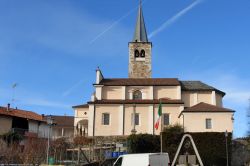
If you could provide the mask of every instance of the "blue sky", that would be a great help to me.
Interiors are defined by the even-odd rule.
[[[97,0],[42,0],[38,1],[30,0],[0,0],[0,105],[6,105],[14,96],[15,101],[12,105],[24,109],[46,114],[73,115],[72,105],[82,104],[89,100],[93,90],[92,84],[95,80],[95,70],[97,66],[101,68],[105,77],[128,77],[128,43],[133,37],[138,1],[136,0],[107,0],[103,1]],[[247,125],[246,112],[250,95],[250,74],[249,70],[250,56],[250,11],[250,0],[244,0],[156,0],[146,0],[143,4],[144,15],[148,33],[153,44],[153,77],[176,77],[182,80],[200,80],[226,92],[227,94],[224,99],[224,106],[235,109],[235,138],[246,135]],[[13,92],[12,85],[15,83],[19,84]]]

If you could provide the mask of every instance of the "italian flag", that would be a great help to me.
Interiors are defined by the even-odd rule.
[[[156,130],[158,130],[160,121],[162,114],[162,106],[161,101],[158,108],[158,118],[154,126]]]

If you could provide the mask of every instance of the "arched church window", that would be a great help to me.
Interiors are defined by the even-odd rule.
[[[134,53],[135,58],[138,58],[140,55],[138,50],[136,49]]]
[[[140,57],[144,58],[145,56],[145,51],[143,50],[141,50]]]
[[[134,91],[133,95],[133,99],[136,100],[141,100],[142,99],[142,95],[141,91],[137,90],[135,91]]]

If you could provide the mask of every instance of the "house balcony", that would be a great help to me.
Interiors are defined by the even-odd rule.
[[[38,132],[26,129],[18,128],[13,128],[12,127],[11,132],[14,132],[28,138],[37,138],[38,136]]]

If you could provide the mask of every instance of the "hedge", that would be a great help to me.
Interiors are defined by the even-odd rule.
[[[207,166],[219,166],[226,165],[226,148],[225,137],[224,133],[212,132],[206,133],[188,133],[192,135],[192,136],[196,145],[204,165]],[[155,135],[143,134],[137,135],[132,135],[128,137],[128,149],[130,153],[152,153],[160,151],[160,137]],[[172,162],[180,142],[183,135],[179,130],[172,132],[163,132],[163,151],[168,153]],[[228,139],[229,164],[229,166],[231,162],[232,144],[232,134],[229,132]],[[189,148],[182,148],[180,154],[185,154],[186,152],[190,154],[195,154],[191,145]]]

